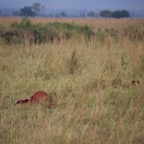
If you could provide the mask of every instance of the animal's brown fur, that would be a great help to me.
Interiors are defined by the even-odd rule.
[[[57,95],[55,93],[53,94],[49,93],[51,94],[46,94],[48,93],[41,91],[39,91],[35,93],[29,98],[20,99],[15,102],[15,104],[19,104],[30,103],[28,102],[35,104],[37,104],[43,102],[47,102],[48,109],[49,108],[56,107],[56,103],[54,102],[53,95]]]

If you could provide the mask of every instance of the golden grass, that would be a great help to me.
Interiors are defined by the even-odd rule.
[[[111,28],[119,28],[117,29],[129,26],[136,26],[143,23],[144,21],[143,19],[101,19],[85,18],[86,19],[82,18],[69,18],[71,19],[65,18],[28,18],[33,22],[37,23],[41,23],[45,24],[51,22],[63,22],[74,23],[82,25],[88,25],[93,27],[94,28],[106,28],[104,29]],[[17,18],[13,17],[15,18],[0,17],[0,23],[4,25],[8,25],[7,26],[14,22],[19,21],[17,22],[21,21],[22,18]]]
[[[144,90],[143,92],[144,84],[144,41],[132,41],[127,38],[123,38],[116,43],[112,37],[107,37],[103,43],[94,38],[87,42],[82,38],[73,38],[69,40],[62,40],[58,42],[42,44],[40,45],[31,45],[27,44],[26,46],[18,45],[0,45],[0,131],[0,143],[3,144],[7,143],[16,144],[72,144],[72,143],[79,144],[124,144],[142,144],[144,140]],[[42,105],[33,105],[14,106],[13,103],[17,98],[28,97],[38,90],[57,93],[56,99],[58,105],[56,109],[48,109]],[[95,25],[95,27],[117,27],[119,28],[125,26],[124,24],[130,25],[132,24],[137,25],[143,21],[139,20],[119,20],[69,19],[58,19],[58,21],[70,22],[74,21],[75,23]],[[37,22],[44,22],[55,21],[55,19],[41,19],[33,19]],[[17,19],[2,18],[8,24]],[[132,85],[132,80],[140,80],[140,85]],[[71,59],[74,55],[75,62]],[[72,73],[69,71],[73,69]]]

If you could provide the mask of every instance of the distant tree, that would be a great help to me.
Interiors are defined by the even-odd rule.
[[[36,12],[33,11],[32,7],[29,7],[25,6],[24,8],[20,9],[20,11],[19,15],[22,16],[28,17],[32,17],[36,16]]]
[[[100,16],[103,17],[104,17],[108,18],[112,16],[112,12],[109,10],[104,10],[100,12]]]
[[[59,14],[55,14],[54,17],[59,18],[61,16]]]
[[[88,13],[87,16],[90,17],[96,17],[96,13],[92,11]]]
[[[40,10],[44,8],[44,6],[39,3],[34,3],[32,6],[32,8],[38,17]]]
[[[3,13],[1,9],[0,12],[0,16],[3,16]]]
[[[19,16],[19,11],[13,11],[12,14],[14,16]]]
[[[67,16],[65,12],[61,12],[60,14],[62,17],[66,17]]]
[[[121,13],[122,17],[130,17],[130,13],[126,10],[122,10]]]
[[[113,12],[112,15],[113,18],[121,18],[130,17],[130,15],[128,11],[124,10],[120,11],[121,10],[117,10]]]

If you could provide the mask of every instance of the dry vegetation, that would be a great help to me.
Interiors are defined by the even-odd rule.
[[[131,39],[127,35],[123,35],[120,29],[126,26],[135,26],[144,25],[144,20],[129,20],[125,19],[121,20],[115,20],[75,19],[33,19],[31,21],[45,23],[50,21],[71,22],[81,24],[87,24],[93,27],[96,32],[100,27],[101,29],[118,28],[120,35],[117,39],[109,34],[107,37],[92,38],[87,42],[82,36],[78,38],[74,37],[68,40],[64,39],[50,43],[29,45],[28,40],[25,45],[19,44],[14,44],[10,45],[4,44],[2,40],[0,40],[0,143],[3,144],[84,144],[142,144],[144,141],[144,40],[135,39]],[[53,109],[48,109],[43,105],[30,105],[14,106],[13,103],[17,98],[28,97],[38,90],[49,92],[56,92],[57,108]],[[1,18],[1,22],[7,22],[7,25],[20,19],[15,19]],[[134,82],[131,81],[139,81],[139,84]]]

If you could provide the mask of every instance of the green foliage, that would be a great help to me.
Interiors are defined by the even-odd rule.
[[[18,43],[25,43],[26,39],[27,40],[31,43],[36,43],[38,44],[48,42],[53,42],[54,40],[58,40],[61,38],[69,39],[70,38],[75,35],[81,35],[85,37],[87,39],[91,38],[94,34],[92,29],[90,27],[86,26],[80,26],[72,24],[66,23],[61,23],[57,22],[46,24],[48,25],[38,24],[33,24],[29,19],[23,18],[21,22],[15,22],[10,25],[9,29],[8,29],[5,31],[1,30],[1,36],[5,41],[7,44]]]
[[[32,43],[40,43],[44,41],[46,41],[44,36],[46,28],[46,27],[41,24],[34,24],[29,20],[24,18],[23,20],[22,18],[22,21],[18,23],[19,22],[15,22],[10,25],[9,29],[3,32],[3,36],[2,34],[1,36],[5,41],[7,44],[18,43],[22,43],[24,44],[26,40],[28,40]]]
[[[68,38],[75,34],[82,34],[88,38],[89,38],[94,35],[94,33],[92,29],[93,28],[91,28],[88,26],[81,26],[73,24],[67,23],[53,22],[55,23],[50,23],[49,26],[51,29],[62,34],[63,35],[67,38]]]
[[[15,44],[19,43],[24,44],[27,42],[31,44],[40,44],[42,43],[58,41],[62,39],[66,39],[67,40],[74,37],[82,37],[86,40],[90,40],[92,38],[96,38],[102,43],[100,44],[104,44],[106,36],[111,36],[116,43],[124,36],[128,37],[129,39],[133,40],[137,39],[139,41],[143,41],[144,37],[144,25],[134,26],[125,27],[121,32],[118,30],[114,28],[106,29],[98,29],[95,33],[92,28],[86,25],[82,26],[70,23],[65,23],[55,22],[47,24],[42,24],[40,23],[36,24],[32,23],[29,19],[25,18],[24,18],[19,22],[14,22],[7,28],[2,25],[0,25],[0,36],[3,41],[7,44]]]
[[[21,22],[20,23],[16,22],[15,22],[11,24],[11,28],[20,29],[27,29],[33,26],[32,22],[26,18],[23,18]]]

